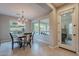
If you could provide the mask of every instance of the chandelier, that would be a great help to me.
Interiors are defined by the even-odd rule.
[[[29,20],[27,20],[25,16],[24,18],[24,11],[22,11],[22,14],[17,14],[19,15],[18,20],[18,24],[24,24]]]

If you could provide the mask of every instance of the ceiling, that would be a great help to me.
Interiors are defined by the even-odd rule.
[[[0,3],[0,14],[2,14],[12,16],[18,17],[18,14],[21,14],[22,10],[24,11],[24,16],[28,19],[32,19],[30,20],[34,19],[38,19],[36,18],[41,17],[47,15],[49,12],[50,14],[51,9],[47,4],[43,3]]]
[[[40,20],[40,22],[47,23],[48,25],[49,21],[49,18],[44,18],[46,19]]]
[[[52,5],[56,7],[57,8],[58,8],[64,5],[66,3],[52,3]]]

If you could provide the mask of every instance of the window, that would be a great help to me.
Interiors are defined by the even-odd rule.
[[[24,33],[25,29],[25,24],[21,24],[16,21],[10,21],[10,32],[12,32],[12,33],[16,38],[16,36],[21,34]]]

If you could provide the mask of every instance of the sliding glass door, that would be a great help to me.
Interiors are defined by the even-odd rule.
[[[48,19],[44,19],[46,20],[38,20],[38,21],[33,23],[33,30],[35,39],[39,39],[42,40],[47,41],[49,36],[49,24]]]

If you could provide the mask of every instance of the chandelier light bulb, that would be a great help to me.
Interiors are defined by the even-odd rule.
[[[24,14],[24,11],[22,11],[22,14],[18,15],[21,17],[18,17],[18,23],[25,24],[28,20],[25,18],[23,14]]]

